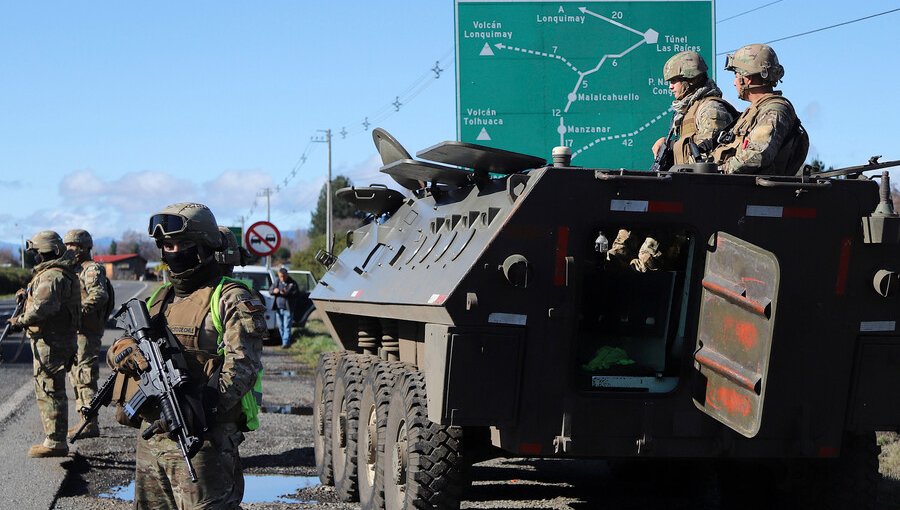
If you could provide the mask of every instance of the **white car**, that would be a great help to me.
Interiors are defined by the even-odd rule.
[[[280,334],[278,329],[275,315],[273,309],[274,297],[270,294],[269,290],[277,277],[275,270],[261,265],[248,265],[246,266],[235,266],[233,273],[233,278],[241,280],[247,283],[254,291],[258,292],[263,299],[266,308],[265,313],[265,318],[266,324],[269,334],[270,341],[275,342],[280,342]]]

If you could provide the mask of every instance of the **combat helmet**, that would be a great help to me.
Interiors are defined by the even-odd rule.
[[[66,233],[63,239],[64,244],[75,244],[86,250],[92,249],[93,245],[92,236],[86,230],[80,229],[73,229]]]
[[[706,74],[708,70],[708,66],[700,54],[694,51],[682,51],[669,58],[665,64],[663,69],[664,79],[670,81],[676,78],[683,78],[688,80],[692,80],[697,77]]]
[[[759,75],[766,82],[773,85],[782,79],[784,75],[784,68],[779,64],[777,56],[773,49],[765,44],[751,44],[738,49],[735,53],[727,55],[725,69],[744,76]]]
[[[219,264],[227,266],[242,266],[246,264],[247,257],[243,248],[238,245],[236,235],[228,228],[220,225],[218,228],[222,236],[224,249],[216,254],[216,260]]]
[[[215,218],[210,209],[204,205],[196,203],[177,203],[168,206],[151,216],[148,228],[148,234],[156,239],[158,246],[163,240],[172,239],[186,239],[217,250],[223,246],[223,240]]]
[[[56,258],[66,251],[62,238],[54,231],[47,230],[36,233],[31,239],[26,241],[26,250],[32,251],[43,254],[53,254]]]

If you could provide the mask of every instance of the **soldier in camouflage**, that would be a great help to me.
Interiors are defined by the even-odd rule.
[[[736,110],[722,98],[722,92],[713,80],[707,76],[708,67],[701,55],[694,51],[683,51],[671,57],[664,66],[663,74],[675,99],[672,104],[673,114],[672,128],[674,131],[673,156],[675,164],[696,163],[690,144],[700,147],[713,147],[717,137],[733,120],[737,115]],[[666,139],[661,137],[653,146],[653,152],[656,156]]]
[[[246,420],[240,401],[253,387],[261,366],[262,341],[267,332],[264,317],[264,306],[244,285],[224,283],[219,299],[214,303],[214,292],[222,279],[222,270],[214,254],[223,248],[223,239],[212,212],[201,204],[181,203],[169,206],[151,217],[148,233],[155,238],[172,273],[172,285],[155,296],[150,305],[150,316],[162,314],[170,329],[184,347],[191,384],[204,385],[219,371],[217,401],[206,401],[208,430],[203,435],[203,445],[192,460],[199,481],[192,483],[176,442],[164,434],[155,434],[148,440],[138,439],[136,458],[135,508],[229,508],[238,508],[243,496],[243,476],[238,447],[244,439]],[[222,328],[221,340],[210,312],[211,306],[218,307]],[[125,338],[116,342],[110,350],[115,353],[123,351],[132,340]],[[145,420],[143,429],[152,425]]]
[[[792,104],[773,88],[784,77],[784,68],[779,64],[777,56],[772,48],[764,44],[750,44],[727,56],[725,69],[735,73],[734,85],[740,99],[751,102],[750,106],[741,114],[731,129],[720,137],[719,144],[713,151],[713,159],[724,173],[768,175],[793,175],[806,156],[808,143]]]
[[[31,447],[27,453],[31,458],[67,456],[66,432],[68,423],[68,412],[65,379],[72,362],[76,348],[77,332],[81,317],[81,294],[77,273],[78,267],[71,252],[67,252],[60,236],[54,231],[41,231],[33,236],[26,244],[26,249],[35,254],[34,274],[26,290],[25,306],[22,314],[8,320],[14,328],[26,328],[30,337],[33,356],[33,372],[36,398],[45,435],[44,442]]]
[[[103,266],[92,259],[91,251],[93,246],[92,237],[86,230],[74,229],[66,233],[63,239],[67,249],[72,252],[80,270],[79,276],[81,289],[82,320],[77,339],[77,347],[74,361],[69,376],[74,389],[77,409],[87,406],[96,393],[99,374],[99,365],[98,356],[105,327],[110,296],[107,290],[108,281]],[[81,434],[81,438],[99,437],[99,427],[95,416],[87,425]],[[81,427],[79,423],[68,430],[69,438]]]

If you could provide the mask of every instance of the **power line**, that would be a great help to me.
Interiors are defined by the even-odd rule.
[[[782,0],[776,0],[774,1],[755,8],[742,12],[720,20],[715,21],[718,24],[739,17],[764,8],[781,2]]]
[[[764,44],[769,44],[803,36],[854,23],[877,17],[895,12],[900,11],[900,8],[895,8],[890,10],[867,16],[819,28],[804,32],[783,37],[768,41]],[[718,53],[717,56],[721,56],[736,51],[736,49]]]

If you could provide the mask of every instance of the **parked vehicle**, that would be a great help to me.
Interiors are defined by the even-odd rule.
[[[297,284],[299,293],[293,304],[293,325],[300,328],[304,327],[310,315],[316,309],[309,296],[317,282],[314,276],[310,271],[302,270],[288,270],[289,276],[295,280]]]
[[[265,315],[266,325],[269,332],[269,343],[280,343],[280,335],[273,310],[274,299],[269,290],[276,276],[275,270],[261,265],[248,265],[246,266],[235,266],[233,273],[233,277],[237,279],[245,281],[253,290],[259,294],[266,307]]]
[[[319,476],[344,500],[361,499],[363,508],[459,508],[466,464],[488,450],[510,456],[764,460],[779,472],[798,508],[872,508],[879,473],[874,430],[900,430],[900,410],[895,395],[900,385],[900,219],[891,208],[888,172],[877,182],[858,171],[791,177],[716,174],[707,165],[682,165],[666,173],[576,168],[564,160],[547,168],[541,159],[461,142],[445,142],[417,154],[436,163],[413,160],[386,132],[374,133],[387,172],[415,195],[395,201],[386,188],[355,188],[346,193],[365,213],[390,218],[354,230],[345,252],[317,257],[330,267],[310,296],[343,350],[323,355],[317,368],[314,400],[315,456]],[[633,238],[630,256],[619,260],[612,249],[621,230]]]

